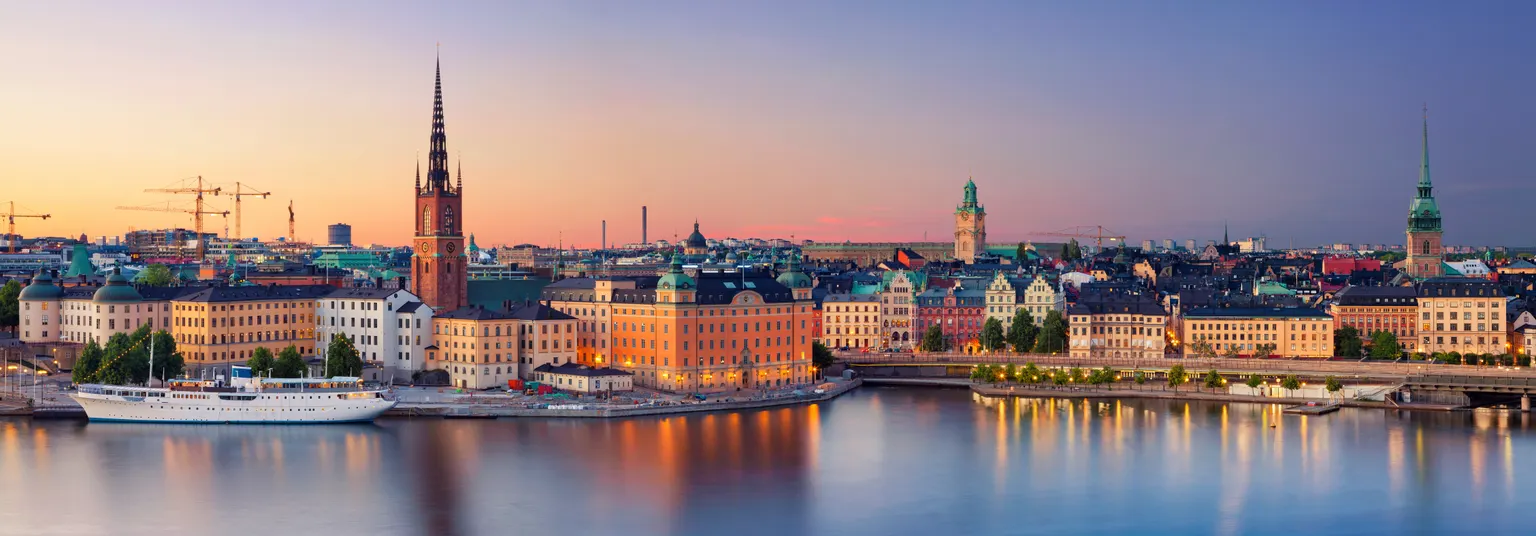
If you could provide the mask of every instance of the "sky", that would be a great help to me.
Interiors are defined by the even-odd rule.
[[[347,222],[359,243],[408,244],[416,164],[428,151],[434,59],[441,54],[449,159],[464,170],[464,224],[482,246],[526,242],[596,247],[604,218],[613,244],[639,240],[640,206],[649,206],[651,239],[684,237],[696,218],[705,236],[870,241],[949,240],[966,177],[974,177],[987,212],[990,243],[1011,243],[1077,225],[1101,225],[1131,239],[1217,239],[1225,222],[1235,237],[1266,235],[1272,246],[1401,242],[1418,172],[1423,105],[1429,104],[1430,160],[1449,245],[1533,245],[1527,212],[1536,196],[1536,168],[1529,157],[1536,138],[1536,2],[1186,2],[614,1],[362,2],[10,2],[0,9],[0,199],[53,218],[17,220],[22,235],[119,235],[130,230],[191,225],[188,214],[118,211],[116,206],[191,206],[190,197],[143,192],[199,175],[226,188],[239,182],[274,195],[244,201],[243,235],[270,238],[287,233],[287,202],[295,204],[299,239],[323,240],[327,223]],[[210,216],[208,228],[223,233],[223,219]]]

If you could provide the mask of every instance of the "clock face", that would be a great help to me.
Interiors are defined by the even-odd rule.
[[[417,253],[426,253],[430,247],[428,242],[422,241],[424,242],[419,243],[417,247]]]
[[[447,252],[451,254],[455,252],[456,248],[456,244],[452,242],[449,242],[446,246]]]
[[[969,213],[962,213],[961,216],[962,220],[968,220],[971,218],[970,217]]]

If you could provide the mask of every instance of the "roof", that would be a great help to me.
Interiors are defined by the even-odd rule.
[[[397,313],[413,313],[425,305],[421,302],[417,301],[410,301],[412,302],[407,302],[399,306],[396,310]]]
[[[627,372],[610,368],[594,368],[584,365],[572,363],[568,363],[556,366],[546,363],[535,368],[534,372],[591,377],[614,376],[632,376],[632,374]]]
[[[827,294],[823,302],[832,303],[871,302],[876,302],[880,301],[880,297],[875,295],[863,294],[835,293],[837,294]]]
[[[1226,308],[1204,307],[1190,310],[1185,313],[1185,317],[1196,318],[1316,318],[1331,319],[1330,315],[1316,308],[1304,307],[1240,307]]]
[[[134,287],[129,284],[127,278],[121,274],[120,269],[114,269],[113,273],[108,277],[104,286],[98,288],[91,299],[98,302],[125,302],[140,301],[144,298]]]
[[[1458,277],[1438,277],[1425,280],[1418,285],[1418,296],[1423,297],[1503,297],[1502,291],[1497,283],[1485,279]]]
[[[249,286],[227,286],[209,287],[178,298],[177,301],[203,302],[227,302],[294,299],[319,299],[334,291],[336,287],[328,285],[251,285]]]
[[[1164,316],[1168,314],[1152,294],[1133,293],[1117,290],[1090,291],[1080,296],[1078,302],[1069,307],[1065,314],[1072,315],[1130,314],[1134,315]]]
[[[1335,295],[1338,305],[1345,306],[1386,306],[1399,305],[1404,306],[1416,304],[1417,289],[1410,287],[1369,287],[1351,286],[1343,289]]]
[[[384,299],[396,293],[405,291],[403,289],[393,288],[343,288],[334,291],[324,297],[330,299]]]
[[[436,318],[482,321],[487,320],[522,320],[533,321],[556,320],[574,320],[574,317],[541,303],[525,305],[518,305],[508,309],[491,309],[479,306],[462,307],[448,312],[436,315]]]
[[[18,297],[19,300],[50,300],[62,298],[64,291],[61,287],[54,284],[52,276],[47,270],[42,270],[27,286],[22,288]]]

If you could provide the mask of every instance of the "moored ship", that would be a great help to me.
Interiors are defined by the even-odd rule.
[[[253,378],[249,367],[234,366],[227,386],[223,380],[173,380],[161,388],[90,384],[82,385],[71,397],[80,404],[91,421],[188,423],[224,423],[277,424],[370,422],[396,404],[383,391],[363,388],[361,378],[345,377],[292,379],[280,378]]]

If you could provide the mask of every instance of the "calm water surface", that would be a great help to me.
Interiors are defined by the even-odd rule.
[[[1282,416],[1276,406],[1155,401],[986,400],[959,389],[866,388],[826,404],[788,409],[617,421],[555,420],[464,421],[384,420],[373,426],[177,426],[0,420],[0,534],[433,534],[688,535],[1000,534],[1531,534],[1536,526],[1536,438],[1527,417],[1518,414],[1422,413],[1350,410],[1323,417]]]

